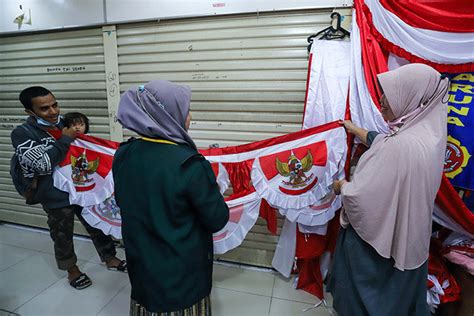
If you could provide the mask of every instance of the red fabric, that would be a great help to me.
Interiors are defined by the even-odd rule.
[[[372,20],[372,15],[369,8],[363,2],[363,0],[356,0],[360,9],[356,10],[359,28],[361,29],[361,39],[366,38],[366,43],[362,42],[362,51],[370,50],[373,45],[372,41],[376,41],[384,50],[407,60],[412,63],[422,63],[430,66],[442,73],[453,73],[474,72],[474,63],[454,64],[441,64],[430,61],[417,56],[407,51],[403,48],[394,44],[386,39],[375,27]],[[359,11],[363,11],[364,19],[359,21]],[[362,28],[366,32],[363,37]],[[367,45],[367,50],[363,47]],[[361,21],[364,23],[361,27]],[[366,65],[363,59],[365,69]],[[369,34],[368,38],[364,37]],[[365,70],[367,75],[366,68]],[[370,92],[370,85],[369,90]]]
[[[326,124],[292,133],[264,140],[241,145],[219,148],[212,148],[198,151],[205,157],[242,153],[280,144],[291,141],[296,139],[331,130],[332,129],[339,128],[340,126],[339,122],[335,121]]]
[[[436,203],[444,213],[454,220],[464,229],[468,232],[474,235],[474,214],[469,210],[460,197],[447,178],[443,175],[442,183],[437,195]]]
[[[440,295],[440,300],[441,304],[457,301],[461,299],[460,292],[461,294],[461,288],[457,283],[453,275],[449,271],[441,254],[441,250],[442,244],[437,240],[432,238],[430,248],[430,252],[428,262],[428,274],[435,276],[438,280],[442,287],[444,281],[447,280],[449,281],[449,286],[444,289],[445,295]],[[430,288],[430,282],[426,285]]]
[[[263,199],[262,198],[259,212],[259,216],[264,219],[265,219],[267,224],[267,229],[274,235],[278,234],[277,233],[277,220],[276,209],[271,207],[265,199]]]
[[[362,0],[356,0],[354,4],[356,11],[356,17],[360,33],[361,47],[362,62],[364,69],[364,75],[369,92],[375,105],[380,109],[379,101],[381,96],[381,92],[378,85],[376,75],[388,71],[388,52],[382,49],[379,43],[372,34],[368,19],[371,18],[366,15],[366,11],[362,10],[362,6],[365,6]]]
[[[255,191],[251,182],[251,170],[253,163],[253,159],[234,163],[221,163],[226,169],[229,175],[230,183],[233,189],[233,193],[231,196],[232,199],[241,194],[245,195],[254,191]]]
[[[297,289],[301,289],[313,295],[314,295],[320,299],[324,298],[323,286],[323,281],[320,268],[320,259],[321,258],[317,257],[312,259],[303,259],[297,261],[297,267],[299,272],[299,276],[298,280]]]
[[[308,234],[303,234],[297,229],[296,247],[297,267],[299,275],[297,287],[321,299],[324,298],[323,289],[323,282],[320,270],[320,256],[327,251],[333,253],[335,249],[338,234],[340,226],[339,223],[339,211],[332,220],[328,222],[328,227],[326,235]]]
[[[406,23],[417,28],[427,29],[436,31],[460,33],[463,32],[474,32],[474,2],[471,0],[419,0],[415,1],[411,0],[379,0],[383,7],[397,16]]]
[[[347,136],[347,154],[344,168],[345,174],[345,178],[348,182],[350,180],[350,176],[351,158],[352,150],[354,146],[355,135],[346,132]],[[350,88],[349,86],[348,91],[346,103],[346,107],[345,120],[351,120],[350,105]]]

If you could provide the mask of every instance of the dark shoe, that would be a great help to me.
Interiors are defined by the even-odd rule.
[[[70,281],[70,285],[75,288],[75,289],[80,290],[84,289],[92,285],[92,281],[90,279],[86,274],[83,273],[74,279]]]
[[[113,271],[117,271],[127,273],[127,262],[126,260],[122,260],[117,266],[107,266],[107,269]]]

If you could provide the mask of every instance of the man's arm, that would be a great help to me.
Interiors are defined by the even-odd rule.
[[[53,169],[64,159],[69,149],[70,143],[75,139],[69,135],[64,135],[56,141],[47,145],[43,145],[32,139],[30,134],[25,128],[17,127],[11,134],[11,141],[19,160],[20,164],[31,170],[36,174],[41,175],[51,174]]]

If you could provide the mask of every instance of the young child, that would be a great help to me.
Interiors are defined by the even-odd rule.
[[[89,131],[89,120],[86,115],[83,114],[78,112],[72,112],[64,115],[64,121],[66,126],[69,127],[73,127],[78,134],[87,134]]]

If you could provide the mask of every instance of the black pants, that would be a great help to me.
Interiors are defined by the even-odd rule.
[[[105,262],[115,257],[116,253],[115,246],[110,236],[105,235],[101,230],[94,228],[87,223],[81,215],[82,207],[76,205],[72,205],[67,207],[56,209],[44,209],[49,217],[47,222],[50,229],[50,235],[54,243],[54,249],[56,261],[59,269],[66,270],[76,265],[77,259],[74,249],[73,241],[74,219],[74,215],[76,215],[89,234],[102,261]]]

